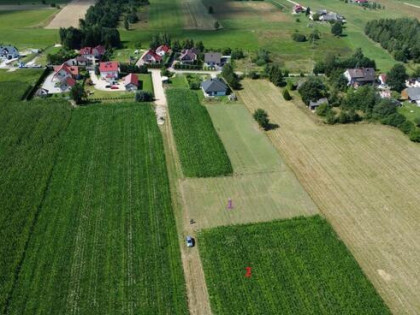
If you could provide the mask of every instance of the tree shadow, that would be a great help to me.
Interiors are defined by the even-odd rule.
[[[266,131],[274,130],[280,127],[278,124],[274,123],[269,123],[268,126],[267,126],[263,129]]]

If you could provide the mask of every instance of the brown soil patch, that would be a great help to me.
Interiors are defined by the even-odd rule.
[[[83,19],[89,7],[95,4],[96,0],[74,0],[65,6],[45,28],[48,29],[58,29],[62,27],[66,28],[69,27],[79,27],[79,19]]]

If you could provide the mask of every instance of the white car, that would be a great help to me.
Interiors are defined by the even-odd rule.
[[[186,239],[186,243],[187,247],[194,247],[194,238],[190,237],[192,236],[187,236]]]

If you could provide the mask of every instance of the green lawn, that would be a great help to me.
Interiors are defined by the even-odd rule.
[[[198,237],[198,241],[209,292],[212,310],[216,314],[391,314],[342,241],[338,238],[328,223],[319,216],[266,223],[238,226],[222,227],[202,231]],[[251,277],[245,277],[247,267],[251,267]]]
[[[14,102],[10,100],[0,99],[0,210],[0,231],[1,236],[0,247],[0,268],[2,275],[0,279],[0,312],[3,312],[9,293],[13,286],[16,269],[24,255],[25,245],[30,235],[32,227],[35,223],[37,214],[47,188],[50,175],[57,155],[60,148],[61,135],[70,121],[70,109],[67,103],[61,102]],[[5,94],[0,90],[0,98]],[[11,86],[10,89],[17,89]]]
[[[41,75],[44,70],[42,69],[19,69],[13,72],[7,72],[7,70],[0,70],[0,101],[5,100],[20,100],[30,85],[34,85]]]
[[[413,122],[414,122],[416,118],[419,119],[420,119],[420,107],[415,104],[408,102],[404,102],[402,107],[401,107],[398,109],[399,113],[403,114],[409,120]]]
[[[170,81],[169,86],[175,88],[188,88],[188,84],[187,80],[185,76],[181,74],[178,74],[170,78]]]
[[[178,152],[179,154],[184,175],[188,177],[210,177],[224,175],[232,174],[232,166],[225,149],[220,139],[215,130],[206,108],[200,104],[199,98],[195,92],[188,89],[179,89],[167,89],[167,95],[170,117]]]
[[[2,43],[11,44],[16,45],[19,49],[30,48],[43,48],[59,42],[59,35],[57,30],[47,30],[42,28],[52,17],[59,10],[55,9],[45,9],[41,10],[15,11],[0,11],[0,38]]]
[[[60,144],[61,150],[55,165],[34,227],[11,299],[9,309],[9,314],[30,314],[41,313],[62,314],[74,312],[86,314],[140,314],[187,314],[186,294],[175,222],[173,215],[162,139],[152,107],[147,104],[120,104],[80,108],[73,111],[71,122]]]

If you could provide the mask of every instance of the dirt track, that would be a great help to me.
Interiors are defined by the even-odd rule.
[[[86,12],[90,6],[95,4],[96,0],[73,0],[60,11],[50,23],[50,24],[45,27],[47,29],[58,29],[62,27],[78,27],[79,23],[79,19],[84,18]]]

